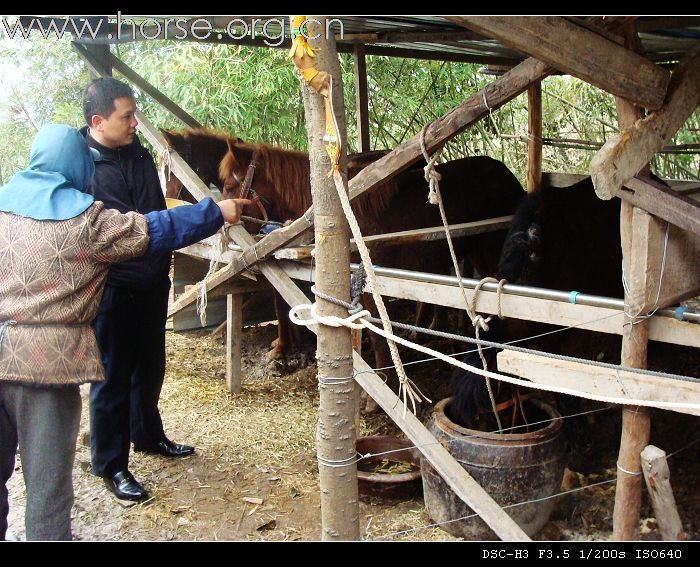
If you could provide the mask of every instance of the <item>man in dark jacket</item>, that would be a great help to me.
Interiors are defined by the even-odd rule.
[[[165,325],[170,284],[169,275],[171,254],[165,253],[148,259],[139,258],[115,264],[111,267],[98,314],[93,324],[105,369],[106,381],[92,385],[90,393],[90,437],[93,474],[103,477],[108,487],[120,499],[141,500],[149,495],[127,468],[131,441],[135,450],[171,457],[181,457],[194,453],[194,447],[174,443],[165,436],[158,403],[165,372]],[[87,191],[107,206],[123,213],[131,211],[142,213],[165,209],[165,202],[154,161],[136,136],[136,104],[131,87],[109,76],[94,80],[86,87],[83,97],[84,116],[88,125],[82,131],[89,146],[99,150],[101,157],[95,164],[95,175]]]

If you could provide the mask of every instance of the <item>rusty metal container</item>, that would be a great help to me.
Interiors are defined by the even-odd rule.
[[[443,411],[449,399],[443,399],[435,407],[427,427],[439,441],[500,506],[504,507],[525,502],[529,503],[504,509],[529,536],[533,536],[546,524],[556,500],[548,497],[557,493],[561,485],[565,464],[560,414],[552,406],[536,400],[527,401],[535,421],[547,420],[531,432],[512,434],[490,433],[464,428],[451,421]],[[460,519],[473,515],[473,511],[453,492],[426,459],[421,458],[421,467],[425,505],[432,519],[451,535],[471,540],[497,539],[492,530],[477,516],[467,519]]]

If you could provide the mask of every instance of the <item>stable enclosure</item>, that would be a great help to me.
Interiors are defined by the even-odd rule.
[[[529,113],[527,190],[531,193],[543,185],[540,82],[555,72],[568,73],[617,96],[620,134],[609,139],[592,160],[590,172],[599,197],[621,199],[620,228],[626,286],[625,301],[580,294],[571,290],[543,290],[457,278],[377,269],[374,286],[381,295],[464,309],[465,293],[476,312],[594,330],[622,336],[622,367],[605,368],[531,353],[501,352],[498,369],[521,378],[486,373],[490,378],[537,386],[542,389],[623,405],[613,538],[637,540],[642,484],[640,455],[649,442],[649,406],[695,415],[700,412],[700,383],[695,379],[644,372],[648,340],[700,348],[700,314],[669,307],[700,293],[700,204],[692,197],[697,185],[671,189],[650,178],[646,165],[700,105],[700,23],[695,17],[429,17],[341,18],[344,36],[308,40],[316,55],[311,64],[298,55],[296,62],[315,90],[302,86],[308,126],[314,206],[298,219],[257,241],[240,226],[228,227],[228,237],[236,244],[221,252],[212,240],[184,251],[193,256],[221,261],[227,265],[207,277],[202,287],[227,294],[227,386],[232,393],[240,392],[240,343],[243,295],[251,290],[250,268],[256,267],[292,307],[310,302],[292,280],[316,281],[317,292],[346,301],[350,299],[349,235],[333,181],[327,174],[334,166],[323,150],[323,137],[343,140],[344,122],[337,51],[352,51],[356,59],[358,148],[370,151],[365,70],[365,54],[477,62],[501,67],[501,76],[443,116],[424,126],[423,131],[365,168],[347,184],[351,201],[406,169],[522,93],[528,91]],[[461,500],[479,514],[500,539],[525,540],[529,537],[465,471],[410,411],[406,398],[400,399],[353,349],[350,329],[318,325],[319,343],[317,355],[321,398],[317,445],[321,487],[322,539],[359,539],[355,447],[355,383],[359,384],[390,416]],[[114,69],[173,112],[189,128],[201,125],[121,62],[104,45],[76,44],[75,49],[96,74],[108,74]],[[170,168],[198,200],[212,194],[178,153],[170,152]],[[666,495],[653,506],[666,538],[683,537],[671,496]],[[445,237],[442,227],[376,237],[395,243]],[[456,228],[455,236],[502,228],[507,219],[499,218]],[[138,115],[141,133],[160,151],[165,151],[164,138],[144,116]],[[309,247],[285,247],[313,226],[316,231],[315,261],[309,261]],[[169,311],[172,315],[195,302],[200,289],[191,289],[179,295]],[[319,315],[347,316],[347,310],[318,297]],[[212,26],[223,30],[234,17],[211,18]],[[314,84],[314,71],[327,74],[327,83]],[[324,30],[324,19],[309,24],[309,29]],[[336,85],[329,108],[328,81]],[[329,134],[329,109],[337,124]],[[342,169],[345,143],[338,150]],[[258,39],[245,42],[265,47]]]

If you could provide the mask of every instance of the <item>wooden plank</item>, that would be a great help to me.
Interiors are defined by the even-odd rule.
[[[242,302],[242,295],[239,293],[227,294],[226,345],[226,386],[228,391],[232,394],[237,394],[242,391],[241,358],[242,329],[243,325]]]
[[[379,245],[383,246],[389,246],[424,241],[442,240],[446,238],[444,227],[432,227],[420,229],[410,230],[364,237],[364,242],[370,249]],[[456,238],[508,229],[512,220],[513,215],[509,215],[478,221],[449,225],[451,237]],[[351,239],[351,246],[353,250],[357,249],[353,239]]]
[[[568,187],[576,183],[585,179],[590,176],[583,174],[574,174],[555,172],[543,172],[542,177],[542,184],[546,187]]]
[[[110,49],[108,45],[92,45],[83,47],[89,53],[105,72],[105,75],[101,75],[96,68],[89,68],[89,73],[92,80],[101,76],[112,76],[111,57]]]
[[[446,238],[444,226],[394,232],[364,237],[364,241],[369,249],[379,246],[393,246],[425,241],[442,240]],[[508,215],[485,220],[449,225],[451,237],[456,238],[508,229],[512,220],[512,215]],[[311,257],[315,246],[309,246],[285,248],[275,251],[273,255],[276,259],[303,260]],[[357,247],[354,239],[350,239],[351,251],[356,251]]]
[[[536,384],[562,387],[581,392],[584,398],[586,394],[626,398],[632,400],[647,400],[656,402],[651,406],[692,415],[700,415],[700,408],[670,407],[676,403],[700,404],[700,383],[652,376],[637,373],[632,370],[615,370],[572,361],[554,359],[541,355],[504,350],[497,354],[499,372],[511,374],[527,379]]]
[[[700,203],[683,194],[646,177],[637,176],[627,181],[618,196],[629,203],[694,234],[700,237]]]
[[[640,171],[651,159],[671,138],[700,104],[700,45],[692,50],[674,72],[663,107],[621,130],[620,134],[610,138],[596,154],[593,158],[589,168],[597,194],[602,198],[607,199],[617,195],[623,185]]]
[[[542,89],[541,82],[531,86],[528,90],[528,150],[527,173],[527,191],[532,192],[541,186],[542,178]]]
[[[202,125],[188,113],[154,86],[114,55],[110,53],[109,61],[111,66],[142,91],[146,93],[162,106],[169,111],[189,128],[202,128]]]
[[[505,316],[564,326],[576,325],[580,328],[611,334],[622,334],[623,315],[620,309],[575,305],[563,302],[504,294],[502,298],[502,311]],[[431,304],[463,309],[464,302],[458,287],[445,284],[428,283],[378,274],[377,279],[380,292],[383,296],[420,301]],[[680,321],[666,317],[655,316],[650,319],[649,339],[657,341],[700,348],[700,324]],[[308,281],[315,281],[315,273],[309,266],[289,261],[281,261],[277,264],[292,278]],[[481,290],[477,302],[477,312],[493,314],[497,313],[497,293]],[[467,297],[471,298],[471,291],[467,290]]]
[[[356,122],[358,149],[359,152],[367,152],[371,150],[370,141],[368,100],[367,79],[367,71],[364,45],[359,44],[354,47],[354,71],[356,98]]]
[[[277,259],[300,260],[310,259],[313,256],[314,246],[308,245],[309,246],[293,247],[283,248],[274,252],[273,256]]]
[[[664,451],[652,445],[648,445],[641,454],[642,469],[650,498],[661,536],[664,541],[685,541],[685,533],[679,516],[670,482],[670,472]]]
[[[662,308],[688,298],[696,296],[700,293],[700,237],[670,225],[668,233],[668,240],[666,244],[666,233],[667,223],[648,214],[637,214],[638,230],[648,235],[648,243],[644,240],[629,252],[635,260],[646,261],[643,267],[626,269],[625,274],[628,285],[632,290],[637,289],[627,299],[629,311],[634,314],[639,313],[643,314],[655,308]],[[646,286],[640,285],[646,281]]]
[[[495,38],[500,42],[534,57],[600,88],[651,109],[659,109],[664,101],[670,74],[644,57],[562,17],[547,16],[541,17],[485,16],[451,16],[447,19],[474,31]],[[585,46],[586,56],[581,55],[581,46]]]

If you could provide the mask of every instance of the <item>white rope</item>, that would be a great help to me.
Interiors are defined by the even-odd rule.
[[[358,319],[363,327],[376,333],[390,341],[434,357],[462,369],[482,376],[499,380],[514,385],[556,393],[576,396],[600,402],[634,406],[653,407],[664,409],[691,409],[700,410],[700,404],[687,402],[675,402],[655,400],[631,399],[626,397],[599,395],[563,387],[536,383],[493,372],[469,365],[461,361],[425,346],[417,344],[387,332],[364,319]],[[295,307],[290,311],[290,320],[296,324],[306,325],[325,322],[318,319],[303,320],[297,317],[296,313],[303,309],[310,310],[312,315],[316,314],[313,305],[302,304]],[[358,320],[355,314],[345,319],[338,317],[330,317],[337,323],[354,328]]]
[[[344,213],[350,227],[364,266],[369,288],[380,316],[384,328],[389,336],[393,336],[391,323],[382,298],[377,289],[377,283],[369,252],[364,242],[360,228],[350,204],[346,182],[341,175],[336,162],[332,171],[335,187]],[[407,377],[395,343],[389,339],[388,345],[393,363],[395,367],[399,381],[399,395],[404,401],[404,415],[410,399],[414,415],[416,411],[416,402],[420,403],[423,397]],[[338,150],[340,152],[341,138],[333,106],[333,81],[331,81],[328,98],[337,138]]]
[[[208,303],[208,297],[206,284],[209,277],[217,271],[219,263],[216,259],[211,259],[208,271],[199,284],[199,292],[197,297],[196,306],[197,313],[199,316],[202,327],[206,327],[207,321],[207,316],[206,311]],[[218,250],[221,255],[227,250],[229,241],[228,235],[224,226],[217,232],[218,236]]]

